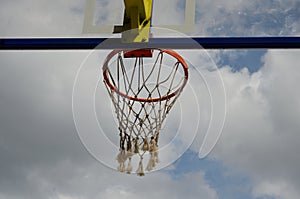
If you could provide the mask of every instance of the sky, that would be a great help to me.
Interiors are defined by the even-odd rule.
[[[167,149],[161,153],[161,165],[157,171],[148,173],[142,178],[135,175],[126,175],[115,170],[116,149],[107,144],[117,142],[117,128],[112,107],[102,82],[101,66],[107,52],[87,51],[0,51],[0,199],[34,199],[45,198],[50,199],[125,198],[180,198],[231,199],[235,198],[258,199],[296,199],[300,197],[299,151],[300,147],[299,117],[300,111],[298,81],[300,77],[299,61],[300,50],[220,50],[179,52],[191,63],[189,84],[182,94],[173,111],[168,116],[161,142]],[[300,36],[300,0],[233,1],[196,0],[195,31],[192,35],[201,36]],[[66,37],[87,36],[82,34],[85,0],[62,0],[50,1],[18,0],[14,1],[2,0],[0,10],[0,37]],[[179,23],[183,21],[184,5],[180,0],[172,1],[162,0],[154,4],[154,24]],[[97,0],[96,22],[100,24],[119,23],[122,18],[122,1]],[[95,104],[98,121],[105,134],[94,134],[87,115],[80,115],[75,111],[89,109],[93,104],[86,103],[85,92],[96,92]],[[221,130],[221,137],[211,152],[200,159],[199,152],[202,143],[209,140],[209,136]],[[85,82],[79,81],[80,74],[85,74],[89,81]],[[74,108],[74,90],[79,104]],[[208,139],[204,139],[208,131]]]

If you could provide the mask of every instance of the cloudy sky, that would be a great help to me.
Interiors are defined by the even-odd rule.
[[[73,116],[72,105],[72,94],[78,70],[86,67],[88,74],[93,76],[100,90],[96,95],[98,120],[104,131],[112,131],[106,136],[114,142],[113,132],[117,129],[110,103],[102,85],[101,65],[107,52],[67,51],[0,51],[0,199],[76,199],[99,198],[103,199],[126,198],[181,198],[230,199],[234,198],[259,199],[271,198],[296,199],[300,197],[300,154],[300,110],[298,82],[300,78],[299,58],[300,50],[265,50],[216,50],[204,52],[182,52],[193,65],[190,83],[180,99],[177,110],[172,111],[164,129],[165,135],[162,140],[172,140],[172,127],[178,123],[177,111],[183,115],[195,113],[195,107],[199,106],[200,113],[191,118],[198,121],[180,121],[183,125],[177,128],[177,141],[175,145],[160,158],[165,167],[142,178],[135,175],[125,175],[116,171],[110,164],[100,160],[115,159],[114,148],[103,157],[95,156],[96,150],[108,151],[102,148],[107,140],[101,138],[92,140],[98,147],[92,149],[80,140],[90,129],[78,134]],[[269,0],[237,1],[197,0],[195,36],[283,36],[300,34],[300,0]],[[17,0],[13,1],[1,0],[0,13],[0,37],[37,37],[82,36],[85,0]],[[154,5],[154,24],[177,23],[183,22],[184,6],[181,1],[162,0]],[[119,23],[122,18],[122,1],[97,0],[96,24]],[[221,136],[213,151],[203,158],[199,159],[199,150],[206,132],[221,124],[224,114],[226,117]],[[95,88],[94,82],[83,82],[85,88]],[[226,110],[226,115],[221,111],[212,111],[211,104],[215,107]],[[193,88],[195,92],[196,105],[186,106],[192,104]],[[213,118],[212,127],[208,128],[208,118]],[[200,127],[196,132],[192,125],[198,122]],[[103,117],[104,110],[108,116]]]

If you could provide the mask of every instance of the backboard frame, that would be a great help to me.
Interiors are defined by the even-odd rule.
[[[85,14],[84,17],[83,28],[82,33],[85,34],[112,34],[115,25],[117,25],[118,24],[104,25],[106,24],[100,25],[96,25],[95,26],[94,21],[96,2],[98,0],[86,0]],[[194,32],[195,26],[196,3],[196,0],[186,0],[185,9],[185,20],[183,24],[177,25],[159,25],[154,27],[160,28],[164,28],[173,30],[178,32],[185,33],[190,33]]]
[[[104,49],[128,49],[153,48],[176,49],[300,49],[300,37],[196,37],[194,38],[151,38],[148,43],[123,43],[120,38],[43,38],[0,38],[0,50],[81,50]]]

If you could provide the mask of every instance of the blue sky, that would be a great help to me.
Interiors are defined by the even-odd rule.
[[[190,173],[202,171],[205,173],[205,179],[209,184],[218,194],[219,198],[226,199],[237,199],[241,198],[250,199],[256,198],[257,199],[272,199],[275,197],[269,196],[253,197],[252,192],[253,187],[253,183],[250,176],[244,173],[239,172],[225,166],[222,162],[212,158],[208,157],[203,159],[199,159],[198,154],[191,151],[187,151],[175,164],[175,170],[170,171],[170,174],[175,178],[185,173]]]
[[[220,198],[245,198],[249,199],[254,197],[251,196],[251,185],[252,183],[250,178],[242,174],[235,171],[230,171],[230,169],[223,165],[223,163],[217,160],[209,158],[199,159],[198,154],[191,151],[187,151],[175,164],[176,170],[170,172],[174,175],[174,177],[183,173],[192,172],[190,173],[201,171],[205,172],[205,178],[212,188],[216,190]]]
[[[262,59],[263,55],[268,51],[264,50],[245,50],[235,51],[228,54],[228,51],[231,51],[227,49],[227,52],[221,52],[221,57],[220,62],[217,64],[222,67],[223,66],[229,65],[233,70],[233,71],[237,71],[243,68],[247,68],[251,74],[252,73],[257,72],[263,65]]]
[[[81,143],[74,124],[72,109],[72,91],[77,71],[89,53],[65,51],[55,52],[22,51],[0,52],[0,199],[38,198],[61,199],[110,198],[211,198],[230,199],[235,198],[256,199],[299,198],[300,176],[299,172],[300,162],[298,153],[300,144],[299,126],[300,106],[298,101],[300,94],[297,88],[299,77],[299,50],[216,50],[207,52],[219,68],[226,92],[227,110],[225,125],[219,141],[212,152],[203,159],[199,159],[198,153],[203,137],[203,128],[186,152],[174,163],[167,168],[148,174],[143,178],[121,174],[95,160]],[[300,0],[234,1],[197,0],[195,36],[275,36],[300,35]],[[81,36],[84,13],[85,0],[67,0],[49,1],[3,1],[0,10],[0,37],[63,36]],[[161,6],[156,8],[157,18],[171,18],[177,14],[179,18],[184,15],[182,0],[172,4],[167,0],[161,0]],[[116,1],[104,1],[98,9],[107,10],[96,16],[103,20],[113,21],[116,14],[120,11],[106,12],[110,9],[120,9],[120,4]],[[99,58],[104,58],[102,54],[87,60],[98,70]],[[105,105],[104,93],[100,92],[99,96],[104,98],[99,105],[102,110],[111,111],[110,106]],[[101,122],[106,124],[105,128],[115,132],[114,122],[110,123],[108,117]],[[206,79],[216,71],[207,71],[202,65],[199,69]],[[95,143],[101,147],[105,145],[105,139],[95,139]],[[111,150],[105,158],[114,160],[115,154]],[[180,141],[185,142],[188,131],[179,136]],[[170,153],[167,158],[173,159],[178,151],[174,147],[174,154]],[[210,89],[218,89],[217,85],[211,84]],[[173,123],[178,118],[169,116]],[[196,89],[203,89],[198,85],[192,85]],[[207,62],[195,59],[198,64]],[[166,129],[168,134],[174,128]]]

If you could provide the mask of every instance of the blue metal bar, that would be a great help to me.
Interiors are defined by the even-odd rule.
[[[4,38],[0,39],[0,50],[78,50],[101,49],[127,49],[150,48],[180,49],[253,49],[300,49],[300,37],[198,37],[194,38],[151,38],[148,43],[122,43],[120,38],[109,39],[105,38]]]

